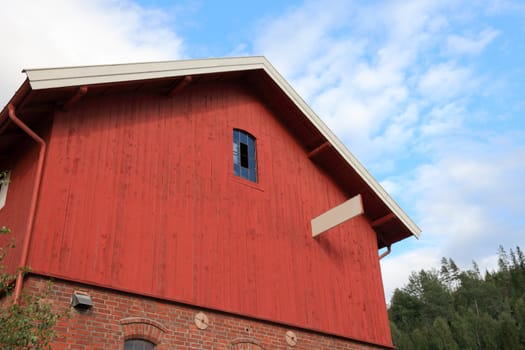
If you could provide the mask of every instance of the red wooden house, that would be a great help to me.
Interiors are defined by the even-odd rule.
[[[18,279],[16,293],[38,291],[46,279],[54,278],[53,304],[58,308],[82,306],[59,324],[55,349],[121,349],[125,341],[128,349],[311,349],[380,349],[392,347],[381,278],[378,250],[413,235],[419,236],[419,229],[278,73],[264,57],[249,57],[26,70],[27,78],[0,115],[0,170],[10,170],[10,183],[0,188],[0,224],[11,227],[18,247],[9,255],[8,267],[31,266],[31,275]]]

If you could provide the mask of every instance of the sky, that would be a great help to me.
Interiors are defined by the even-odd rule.
[[[411,271],[438,267],[442,257],[452,257],[461,268],[470,268],[474,259],[483,270],[496,268],[498,245],[508,248],[525,247],[525,98],[525,3],[521,1],[494,0],[474,1],[452,0],[327,1],[272,0],[258,1],[77,0],[17,1],[0,0],[0,78],[0,105],[4,106],[24,79],[21,69],[28,68],[253,55],[264,55],[288,81],[419,226],[423,231],[419,240],[411,238],[394,245],[392,253],[381,262],[387,302],[394,289],[403,287]]]

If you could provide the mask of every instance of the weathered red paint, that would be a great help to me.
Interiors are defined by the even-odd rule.
[[[3,248],[10,241],[14,239],[15,247],[9,250],[4,262],[7,272],[14,273],[19,266],[22,254],[22,248],[24,239],[24,235],[27,229],[27,218],[30,206],[39,153],[39,149],[38,145],[28,139],[29,142],[21,144],[19,151],[4,160],[0,164],[2,170],[11,170],[10,181],[5,207],[0,210],[0,226],[7,226],[13,233],[5,236],[0,236],[0,244]]]
[[[308,153],[279,121],[281,117],[268,108],[241,83],[228,81],[189,84],[172,99],[145,91],[103,96],[86,96],[68,111],[56,110],[50,137],[39,205],[28,263],[36,273],[169,299],[316,330],[390,347],[391,342],[378,260],[376,233],[363,215],[324,233],[319,239],[311,239],[310,220],[349,198],[330,177],[308,158]],[[231,130],[235,128],[246,130],[257,138],[259,184],[255,184],[233,176]]]

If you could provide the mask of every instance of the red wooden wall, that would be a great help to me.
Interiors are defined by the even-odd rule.
[[[178,96],[171,98],[143,92],[93,97],[88,96],[68,112],[56,112],[50,139],[35,230],[31,247],[30,266],[37,272],[281,322],[385,345],[391,344],[374,232],[365,218],[359,217],[325,234],[318,241],[311,238],[310,219],[347,199],[330,178],[307,158],[307,154],[267,108],[240,83],[226,82],[192,84]],[[259,184],[254,184],[234,176],[232,162],[232,128],[244,129],[257,138]]]
[[[11,170],[10,179],[5,206],[0,211],[0,227],[5,226],[11,230],[11,234],[0,237],[0,246],[4,247],[14,238],[15,248],[10,249],[5,259],[4,264],[8,271],[12,273],[19,267],[24,237],[26,233],[28,216],[36,173],[39,148],[28,136],[26,142],[22,142],[13,154],[8,155],[0,165],[0,170]]]

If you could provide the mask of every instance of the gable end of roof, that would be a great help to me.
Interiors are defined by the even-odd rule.
[[[413,236],[419,237],[421,230],[372,176],[299,95],[271,64],[265,57],[260,56],[246,57],[221,58],[123,64],[53,68],[25,69],[24,71],[27,75],[30,88],[36,91],[41,90],[93,85],[110,84],[138,81],[149,81],[157,79],[178,78],[190,75],[201,75],[259,70],[263,70],[287,97],[319,132],[349,166],[353,169],[372,191],[401,222]]]

